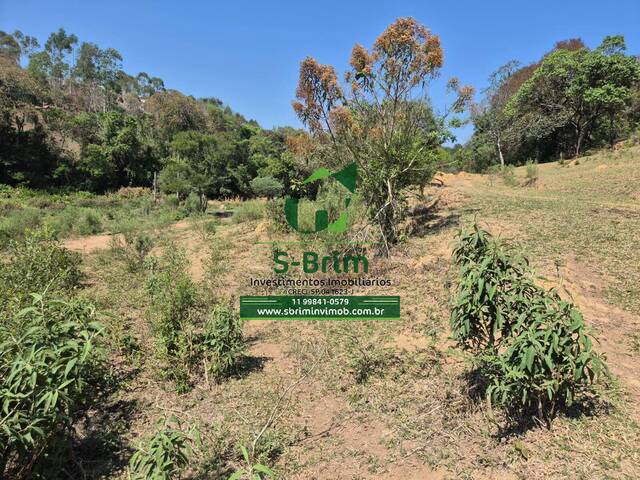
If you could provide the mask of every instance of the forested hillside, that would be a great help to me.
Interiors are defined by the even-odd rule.
[[[42,47],[37,39],[17,31],[11,34],[0,31],[0,183],[38,188],[63,187],[102,192],[125,186],[151,186],[155,172],[159,172],[162,190],[182,197],[193,191],[212,197],[252,196],[251,180],[259,176],[271,177],[262,184],[279,186],[288,185],[295,172],[285,146],[287,138],[298,133],[291,128],[264,130],[254,121],[248,120],[216,98],[197,99],[165,87],[163,80],[143,72],[130,74],[122,70],[122,55],[113,48],[105,48],[83,41],[61,28],[49,36]]]

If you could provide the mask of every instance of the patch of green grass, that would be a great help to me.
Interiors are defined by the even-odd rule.
[[[260,200],[248,200],[233,208],[232,223],[240,223],[262,219],[265,214],[265,203]]]
[[[0,243],[12,238],[21,238],[26,230],[36,228],[42,225],[48,225],[56,234],[58,238],[92,235],[106,231],[114,233],[149,230],[168,224],[182,217],[181,211],[166,198],[154,203],[149,193],[143,190],[135,195],[117,193],[108,195],[99,196],[83,192],[50,192],[6,187],[0,196]]]

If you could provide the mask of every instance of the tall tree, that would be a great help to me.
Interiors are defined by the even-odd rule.
[[[65,77],[69,74],[70,68],[67,58],[73,51],[74,46],[78,43],[78,38],[73,34],[67,34],[64,28],[60,28],[57,32],[51,33],[45,44],[45,51],[49,58],[49,63],[50,70],[49,75],[60,84]]]
[[[21,55],[21,49],[20,45],[13,35],[7,33],[3,31],[0,31],[0,55],[13,61],[18,63]]]
[[[512,122],[505,111],[505,107],[512,93],[508,90],[508,83],[512,76],[519,68],[519,62],[512,60],[492,73],[489,79],[489,86],[483,92],[484,96],[483,103],[472,105],[472,118],[475,126],[476,132],[486,134],[495,147],[500,161],[501,167],[505,165],[504,153],[503,153],[505,141],[509,137],[510,129]]]
[[[371,219],[378,227],[386,247],[397,242],[400,235],[398,227],[404,211],[404,197],[402,191],[409,186],[421,184],[434,173],[434,165],[438,158],[438,147],[447,139],[447,131],[442,120],[435,117],[428,101],[426,89],[429,80],[437,75],[443,63],[443,54],[439,37],[412,18],[400,18],[390,25],[376,40],[370,52],[358,43],[354,46],[350,61],[351,68],[345,77],[350,86],[346,93],[341,87],[333,67],[320,64],[312,58],[305,59],[301,64],[299,81],[294,108],[298,116],[309,128],[316,141],[326,149],[325,159],[327,163],[357,163],[361,193],[370,211]],[[472,94],[471,87],[461,87],[455,80],[449,86],[459,94],[450,111],[461,111]]]
[[[584,141],[593,131],[601,117],[608,114],[613,118],[612,114],[621,109],[631,101],[633,87],[640,81],[640,67],[635,59],[624,54],[626,46],[622,37],[606,37],[600,46],[592,51],[582,48],[575,50],[557,50],[546,56],[531,78],[525,82],[509,104],[514,116],[529,115],[553,120],[551,131],[556,131],[566,124],[573,132],[573,154],[577,156],[581,153]]]

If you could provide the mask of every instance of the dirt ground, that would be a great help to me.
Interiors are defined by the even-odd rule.
[[[133,441],[148,432],[153,418],[164,412],[178,412],[184,419],[228,426],[238,437],[249,436],[263,425],[273,407],[280,406],[270,442],[286,446],[271,458],[284,479],[411,479],[606,478],[640,478],[638,432],[636,422],[640,420],[640,370],[637,353],[632,351],[628,340],[640,331],[640,316],[612,304],[606,290],[613,280],[570,250],[562,253],[559,260],[541,259],[538,266],[544,286],[557,288],[567,297],[572,298],[599,335],[598,351],[606,355],[609,366],[621,384],[624,408],[611,424],[596,418],[581,424],[573,420],[562,421],[550,432],[537,430],[501,440],[492,433],[496,427],[479,406],[472,404],[459,391],[464,362],[452,351],[446,326],[453,274],[450,261],[452,240],[458,228],[477,214],[476,195],[489,189],[486,176],[465,174],[439,174],[429,193],[440,199],[436,216],[423,221],[431,225],[426,233],[411,239],[388,258],[372,261],[373,275],[393,277],[395,293],[402,297],[402,320],[393,324],[360,324],[347,327],[319,322],[247,322],[244,332],[250,343],[249,355],[262,365],[241,378],[219,385],[199,385],[188,395],[175,395],[144,372],[134,379],[120,399],[139,404],[127,434]],[[249,278],[270,276],[270,247],[255,243],[274,237],[262,221],[234,224],[223,219],[215,234],[218,250],[233,262],[214,276],[223,297],[235,303],[239,295],[254,292],[247,284]],[[198,223],[183,221],[156,235],[168,236],[188,253],[192,278],[200,283],[207,276],[208,239],[198,233]],[[481,218],[494,234],[506,239],[526,237],[529,226],[525,217],[519,222],[490,211]],[[374,373],[366,384],[354,384],[352,374],[354,357],[379,350],[390,373]],[[67,240],[66,247],[89,256],[110,248],[110,234]],[[546,194],[544,177],[535,189],[504,190],[503,198],[553,201],[553,192]],[[132,329],[144,332],[144,316],[140,310],[123,308],[130,318]],[[574,437],[585,429],[599,431],[584,445]],[[213,473],[191,472],[195,478],[225,478],[220,469]],[[598,457],[604,446],[620,450],[603,460]],[[599,163],[594,168],[603,175],[616,167]],[[628,430],[619,430],[617,444],[610,444],[618,425],[628,425]],[[624,199],[616,207],[635,209],[639,206]],[[434,368],[432,376],[424,375],[425,364]],[[292,383],[296,384],[278,404],[278,399]]]

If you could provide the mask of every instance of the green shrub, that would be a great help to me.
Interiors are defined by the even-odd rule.
[[[186,271],[187,262],[184,253],[175,248],[166,248],[162,261],[162,268],[148,279],[147,288],[151,298],[151,305],[148,311],[149,318],[156,341],[156,356],[160,363],[160,371],[163,377],[174,382],[178,392],[182,393],[189,390],[191,383],[191,374],[197,362],[195,347],[193,339],[193,329],[200,301],[196,286]]]
[[[81,235],[91,235],[99,233],[103,230],[101,217],[99,213],[93,209],[84,209],[74,229],[75,232]]]
[[[282,183],[276,179],[267,175],[266,177],[257,177],[253,179],[250,183],[251,188],[254,194],[259,197],[266,197],[270,199],[281,195],[283,191],[284,187]]]
[[[227,270],[228,266],[226,260],[225,251],[228,247],[227,243],[222,241],[220,238],[213,237],[207,244],[207,257],[205,263],[205,275],[204,284],[210,298],[215,301],[221,286],[224,282],[223,274]]]
[[[38,209],[28,207],[26,208],[19,207],[10,209],[8,212],[4,213],[0,219],[0,242],[7,244],[10,240],[22,238],[29,230],[34,230],[40,227],[43,222],[44,212]]]
[[[245,345],[242,334],[242,323],[238,316],[231,308],[216,305],[206,325],[202,345],[207,361],[208,375],[217,381],[234,372],[242,358],[245,350]]]
[[[539,177],[539,171],[537,163],[530,161],[529,160],[526,164],[525,186],[534,186],[537,181]]]
[[[505,351],[490,359],[488,367],[490,383],[487,393],[493,403],[526,411],[535,411],[538,418],[550,422],[560,409],[572,405],[576,396],[585,391],[605,370],[604,363],[594,351],[590,331],[585,325],[582,315],[574,305],[563,301],[554,294],[535,297],[531,299],[526,323],[518,333],[509,343]]]
[[[528,274],[528,263],[523,256],[508,253],[489,233],[474,225],[472,231],[460,234],[458,242],[453,252],[454,261],[458,264],[461,279],[458,285],[457,295],[451,313],[450,324],[454,339],[466,350],[496,350],[503,339],[510,337],[520,321],[518,313],[525,310],[527,300],[538,294],[539,288],[532,283],[520,281]]]
[[[0,417],[0,478],[30,477],[42,459],[48,462],[44,478],[53,478],[54,463],[61,467],[66,460],[49,454],[68,444],[65,439],[72,431],[72,426],[82,408],[90,405],[97,390],[94,384],[104,359],[102,347],[98,343],[103,328],[94,322],[95,312],[93,306],[82,300],[66,301],[49,299],[39,294],[32,294],[32,304],[13,316],[3,318],[0,322],[0,403],[2,410]]]
[[[58,236],[67,236],[71,234],[82,235],[91,235],[99,233],[103,231],[103,223],[101,214],[93,208],[69,206],[47,219],[46,224],[52,228]]]
[[[216,232],[217,228],[217,220],[205,220],[197,223],[197,229],[203,241],[206,242],[210,241],[214,236]]]
[[[461,277],[450,321],[453,336],[464,349],[472,350],[482,372],[489,380],[488,397],[495,403],[525,412],[535,410],[537,418],[550,422],[560,409],[571,405],[579,394],[588,389],[601,374],[606,374],[604,363],[593,350],[591,335],[578,309],[570,303],[562,300],[554,290],[548,292],[536,285],[527,261],[524,257],[509,252],[485,231],[475,225],[471,231],[460,233],[458,243],[454,251],[454,260],[459,265]]]
[[[179,200],[176,196],[172,195],[167,195],[169,196],[164,196],[163,203],[167,204],[169,207],[176,208],[179,206]]]
[[[194,192],[190,192],[184,202],[183,209],[188,216],[201,214],[205,212],[207,208],[207,203],[206,199]]]
[[[513,187],[519,185],[515,173],[515,168],[511,165],[507,165],[501,168],[501,175],[505,185]]]
[[[276,232],[285,233],[291,232],[291,228],[286,218],[284,208],[284,198],[276,198],[267,201],[265,205],[265,215],[270,221],[273,228]]]
[[[243,202],[233,210],[232,222],[236,223],[242,223],[244,222],[258,220],[264,217],[265,209],[265,203],[258,200],[249,200]]]
[[[0,312],[12,306],[19,307],[31,292],[67,293],[79,286],[81,278],[80,266],[81,256],[62,247],[56,239],[50,229],[46,227],[38,230],[27,231],[24,239],[11,241],[8,248],[6,261],[0,261]]]
[[[153,247],[153,241],[150,236],[144,233],[136,233],[132,231],[125,231],[122,236],[122,240],[118,237],[114,236],[111,240],[111,248],[125,263],[129,272],[135,272],[141,270],[145,263],[145,259]]]
[[[199,435],[195,429],[191,434],[186,434],[178,428],[164,424],[158,427],[152,436],[140,445],[130,459],[129,470],[131,477],[136,480],[169,480],[179,478],[188,465],[193,451],[194,444],[199,441]]]

